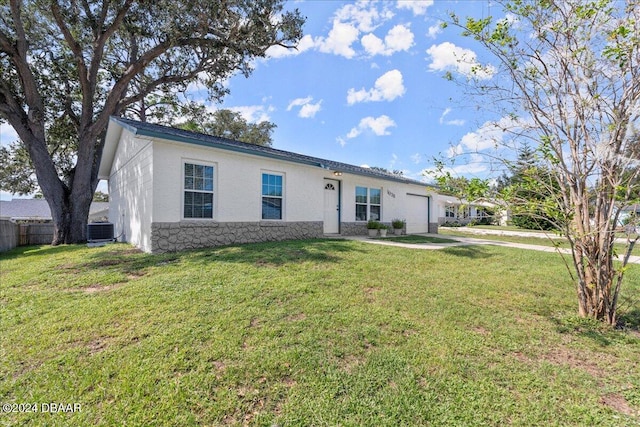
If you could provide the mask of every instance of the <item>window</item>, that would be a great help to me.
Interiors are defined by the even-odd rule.
[[[203,218],[213,218],[213,166],[208,166],[186,163],[184,165],[184,205],[183,214],[184,218],[196,219]]]
[[[379,220],[381,219],[381,189],[361,187],[356,187],[355,195],[356,207],[356,221]]]
[[[456,212],[455,206],[449,205],[448,204],[445,208],[445,218],[455,218],[456,216]]]
[[[283,195],[283,176],[265,173],[262,173],[262,219],[269,220],[278,220],[282,219]]]

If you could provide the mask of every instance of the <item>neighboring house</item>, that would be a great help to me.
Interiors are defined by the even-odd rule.
[[[17,222],[48,222],[52,221],[51,211],[47,202],[45,199],[13,199],[9,201],[0,201],[0,219],[11,220]],[[108,202],[93,202],[90,207],[89,222],[108,220]]]
[[[436,190],[424,183],[348,164],[171,128],[119,118],[111,118],[106,137],[98,178],[109,180],[109,220],[114,223],[116,235],[148,252],[162,252],[238,243],[321,237],[325,235],[365,235],[367,221],[372,218],[388,224],[395,218],[406,219],[406,233],[437,232],[437,216],[431,202]]]
[[[506,225],[508,217],[506,211],[497,204],[491,201],[485,200],[476,200],[471,202],[451,196],[443,195],[439,195],[435,197],[435,207],[439,226],[449,223],[455,223],[465,225],[473,221],[479,221],[485,219],[491,219],[495,224]]]
[[[625,225],[634,218],[637,220],[640,216],[640,204],[630,205],[625,207],[621,209],[618,221],[619,225],[621,226]]]

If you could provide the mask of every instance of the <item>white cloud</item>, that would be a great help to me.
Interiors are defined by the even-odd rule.
[[[397,9],[410,9],[415,16],[424,15],[429,7],[433,5],[433,0],[398,0],[397,5]]]
[[[230,110],[240,113],[243,118],[248,122],[253,123],[258,123],[264,121],[270,121],[270,117],[269,113],[274,112],[275,108],[271,105],[267,106],[261,105],[255,105],[251,106],[247,106],[229,107]]]
[[[400,25],[396,25],[386,34],[384,41],[372,33],[362,36],[361,43],[368,55],[372,56],[379,55],[389,56],[400,51],[406,51],[412,47],[414,43],[414,35],[411,31],[408,26]]]
[[[286,48],[278,45],[269,47],[266,52],[266,56],[269,58],[278,58],[290,56],[298,55],[310,49],[314,48],[318,44],[318,40],[314,40],[312,36],[308,35],[304,35],[295,48]]]
[[[411,154],[410,158],[413,163],[418,164],[422,161],[422,156],[420,153],[416,153],[412,155]]]
[[[361,38],[361,43],[365,50],[369,55],[374,56],[378,54],[382,54],[385,52],[386,48],[384,44],[383,40],[371,33],[366,35]]]
[[[355,26],[359,31],[366,32],[374,31],[380,24],[392,18],[393,14],[386,6],[385,2],[381,3],[360,0],[355,3],[345,5],[336,12],[335,17],[342,22],[347,22]],[[378,5],[382,5],[382,10],[377,8]]]
[[[402,96],[405,92],[405,88],[403,84],[403,76],[399,70],[392,70],[379,77],[376,81],[373,88],[368,90],[364,89],[357,91],[353,88],[348,90],[347,99],[348,104],[351,105],[361,102],[391,101],[398,97]]]
[[[397,126],[392,119],[385,115],[382,115],[376,118],[370,116],[362,119],[357,127],[352,128],[350,132],[347,134],[346,138],[350,139],[354,138],[358,136],[363,132],[367,130],[372,131],[375,135],[379,136],[390,135],[388,128]]]
[[[287,107],[287,111],[290,111],[293,107],[300,106],[307,104],[313,100],[313,97],[309,96],[310,97],[302,98],[297,98],[291,101]]]
[[[459,119],[449,120],[445,120],[445,117],[453,110],[450,108],[446,108],[439,119],[439,123],[442,124],[457,126],[461,126],[465,124],[465,120]]]
[[[457,145],[450,148],[448,152],[449,158],[466,153],[477,153],[489,149],[495,149],[505,144],[505,137],[509,137],[515,132],[528,126],[529,122],[526,120],[509,117],[502,118],[496,122],[494,121],[487,121],[475,131],[465,134]]]
[[[0,146],[6,146],[14,142],[19,139],[19,138],[12,126],[5,122],[6,123],[0,123]]]
[[[453,70],[469,78],[475,78],[483,80],[489,79],[495,74],[496,70],[492,65],[483,66],[478,62],[476,53],[469,49],[459,47],[449,42],[445,42],[438,45],[432,45],[426,52],[431,58],[430,69],[437,71]]]
[[[351,3],[342,7],[335,12],[331,28],[326,36],[314,37],[307,34],[299,41],[296,49],[288,49],[281,46],[271,46],[266,53],[268,58],[279,58],[297,55],[311,49],[324,53],[342,56],[348,59],[354,58],[357,53],[353,46],[363,33],[370,33],[362,37],[361,43],[369,55],[381,54],[388,56],[395,52],[408,50],[414,43],[414,36],[407,25],[397,25],[390,30],[383,40],[371,33],[385,22],[391,19],[394,15],[390,8],[388,3],[384,2],[362,0],[355,3]]]
[[[438,34],[442,33],[442,21],[438,21],[437,23],[429,27],[427,34],[427,37],[434,39],[436,38]]]
[[[291,111],[295,107],[301,107],[297,115],[302,118],[313,118],[317,112],[321,110],[321,106],[322,100],[321,100],[314,104],[312,102],[314,98],[310,96],[305,98],[298,98],[291,101],[287,107],[287,111]]]
[[[442,171],[447,172],[454,176],[475,175],[483,173],[489,170],[487,163],[482,155],[476,154],[471,154],[465,163],[443,168]],[[431,177],[441,172],[435,168],[427,168],[422,170],[421,175]]]
[[[338,20],[334,20],[333,27],[330,31],[327,38],[319,38],[317,44],[320,52],[326,53],[330,53],[343,56],[347,58],[351,58],[355,56],[355,50],[351,46],[358,38],[359,34],[359,30],[355,27],[353,25],[340,22]]]
[[[318,112],[321,110],[321,106],[322,100],[320,100],[320,101],[314,104],[310,103],[303,105],[298,114],[299,117],[304,118],[313,118],[316,114]]]

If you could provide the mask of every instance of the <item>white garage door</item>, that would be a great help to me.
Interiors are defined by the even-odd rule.
[[[425,196],[422,196],[407,194],[406,219],[406,229],[408,234],[423,233],[428,233],[429,217],[429,198]]]

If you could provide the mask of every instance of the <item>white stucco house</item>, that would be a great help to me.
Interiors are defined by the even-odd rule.
[[[506,225],[509,219],[509,211],[499,204],[493,201],[481,199],[470,201],[453,196],[442,194],[435,196],[435,206],[437,217],[437,221],[440,226],[450,223],[466,225],[475,221],[490,220],[495,224],[500,225]]]
[[[327,235],[365,235],[367,221],[371,218],[388,224],[395,218],[405,219],[407,233],[437,232],[438,216],[433,199],[437,194],[434,188],[420,182],[352,165],[152,124],[114,117],[110,120],[98,178],[108,180],[109,196],[109,218],[120,241],[127,241],[147,252],[162,252],[238,243],[320,237]]]

